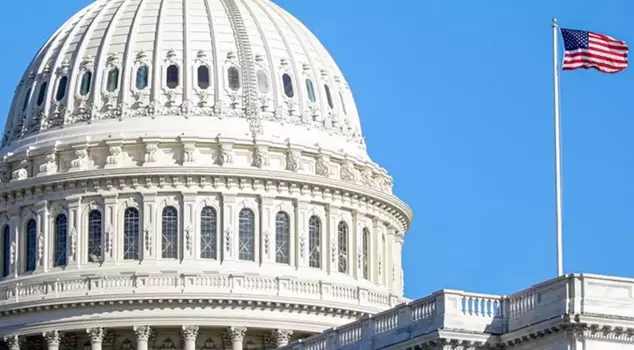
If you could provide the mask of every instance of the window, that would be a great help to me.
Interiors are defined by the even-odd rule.
[[[167,69],[166,80],[166,84],[168,88],[173,89],[179,86],[179,70],[178,66],[174,65],[170,65]]]
[[[64,76],[59,80],[56,95],[56,101],[60,101],[65,97],[68,81],[68,77]]]
[[[287,97],[291,98],[294,96],[294,92],[293,83],[291,78],[289,74],[286,73],[282,75],[283,80],[284,92]]]
[[[135,208],[127,208],[124,213],[123,252],[123,260],[137,260],[140,258],[139,253],[139,236],[140,231],[139,224],[140,224],[139,211]]]
[[[279,263],[290,264],[290,223],[289,216],[283,212],[279,212],[276,216],[276,239],[275,243],[276,249],[276,262]]]
[[[86,71],[82,76],[81,80],[80,91],[80,95],[83,96],[87,96],[90,91],[92,76],[92,72],[88,71]]]
[[[117,68],[113,68],[108,72],[107,83],[107,84],[106,88],[108,92],[114,92],[118,89],[119,77],[119,69]]]
[[[259,93],[266,94],[269,92],[269,84],[267,75],[265,71],[261,69],[257,71],[257,79]]]
[[[341,103],[342,108],[344,115],[347,115],[347,110],[343,96],[341,92],[339,92],[339,95]]]
[[[146,89],[144,88],[148,87],[149,81],[149,69],[147,65],[143,65],[139,67],[138,67],[136,75],[136,88],[139,90]]]
[[[217,230],[217,217],[215,209],[210,207],[204,207],[201,212],[201,230],[200,235],[201,243],[201,259],[217,259],[217,248],[216,244]]]
[[[28,221],[26,228],[26,271],[34,271],[36,267],[37,255],[37,225],[35,220],[33,219]]]
[[[325,91],[327,98],[328,104],[330,108],[334,108],[333,98],[332,100],[332,98],[330,89],[328,85],[324,85]]]
[[[363,231],[362,253],[363,255],[363,276],[365,279],[369,279],[370,275],[369,267],[370,267],[369,261],[370,255],[370,232],[368,228],[364,228]]]
[[[48,82],[43,82],[40,88],[37,100],[37,106],[41,106],[46,96]]]
[[[168,259],[178,259],[178,212],[176,208],[170,206],[164,208],[162,214],[162,257]]]
[[[306,87],[309,99],[312,103],[316,102],[316,97],[314,87],[312,80],[308,79],[306,79]]]
[[[197,73],[198,81],[198,87],[202,89],[206,89],[209,88],[210,84],[210,71],[208,66],[204,65],[198,67]]]
[[[255,225],[254,214],[251,210],[247,209],[242,209],[239,214],[239,242],[238,246],[239,252],[239,259],[249,261],[255,261],[254,250],[255,229],[254,226]]]
[[[7,224],[3,230],[3,254],[4,252],[3,261],[3,268],[2,277],[7,277],[10,273],[11,263],[10,259],[11,251],[11,237],[10,228]]]
[[[28,106],[29,101],[31,93],[31,88],[29,88],[24,98],[22,109],[22,111],[25,111]]]
[[[348,273],[348,260],[347,262],[348,256],[348,227],[345,222],[341,221],[338,225],[338,271],[342,273]]]
[[[320,249],[321,229],[320,227],[321,223],[318,217],[312,216],[309,220],[309,266],[315,268],[321,268]]]
[[[56,217],[54,225],[54,266],[63,266],[67,265],[67,239],[68,229],[67,218],[65,214],[61,214]]]
[[[102,254],[102,213],[98,210],[93,210],[89,213],[88,224],[88,262],[101,262]]]
[[[239,72],[237,68],[232,66],[228,68],[228,78],[229,88],[234,91],[236,91],[240,89],[240,77]]]

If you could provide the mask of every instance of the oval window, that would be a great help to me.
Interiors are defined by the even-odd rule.
[[[204,65],[198,67],[197,73],[198,77],[198,87],[202,89],[205,89],[209,88],[210,84],[210,71],[208,66]]]
[[[139,90],[145,89],[148,85],[149,70],[148,66],[144,65],[140,66],[137,70],[136,79],[136,88]]]
[[[316,102],[316,97],[314,87],[312,80],[308,79],[306,79],[306,87],[309,99],[312,103]]]
[[[90,87],[92,78],[92,74],[90,71],[86,71],[82,76],[80,90],[80,95],[82,96],[86,96],[90,91]]]
[[[331,94],[330,89],[328,85],[324,85],[325,91],[327,98],[328,104],[330,108],[333,108],[334,106]]]
[[[289,74],[285,73],[284,75],[283,73],[283,83],[285,95],[290,98],[294,97],[294,93],[293,84],[292,80]]]
[[[258,88],[259,92],[263,94],[267,94],[269,90],[269,86],[268,79],[267,75],[265,71],[260,69],[257,73],[257,78]]]
[[[166,84],[168,88],[172,89],[176,88],[179,84],[179,68],[175,65],[170,65],[167,69],[167,75]]]
[[[343,96],[341,92],[339,92],[339,95],[341,103],[342,108],[344,115],[347,115],[347,110],[345,102]]]
[[[59,80],[58,87],[56,94],[56,100],[58,101],[62,100],[65,96],[66,90],[67,88],[68,78],[65,76]]]
[[[239,72],[237,68],[232,66],[228,68],[228,78],[229,88],[234,91],[236,91],[240,89],[240,77]]]
[[[25,111],[28,105],[31,93],[31,88],[29,88],[26,93],[25,97],[24,98],[23,106],[22,107],[22,111]]]
[[[119,73],[119,69],[117,68],[112,68],[108,73],[107,83],[107,87],[106,88],[108,92],[113,92],[117,90],[118,89]]]
[[[46,94],[47,86],[47,82],[43,82],[40,88],[37,100],[37,105],[40,106],[43,102],[45,98]]]

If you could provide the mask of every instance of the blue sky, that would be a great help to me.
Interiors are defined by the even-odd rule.
[[[625,0],[608,1],[609,6],[599,6],[588,0],[534,1],[486,0],[275,0],[310,27],[335,57],[354,91],[371,157],[394,175],[396,194],[414,208],[415,221],[405,241],[406,294],[413,299],[443,288],[495,293],[512,293],[555,275],[551,17],[557,16],[562,27],[597,31],[634,43],[633,4]],[[609,76],[592,70],[562,73],[562,104],[564,175],[565,272],[587,272],[634,277],[634,267],[630,260],[634,238],[634,151],[631,71]],[[0,83],[0,114],[6,116],[16,83],[34,54],[55,29],[90,0],[24,0],[6,1],[0,15],[3,78]]]

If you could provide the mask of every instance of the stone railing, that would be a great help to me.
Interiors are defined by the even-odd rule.
[[[600,315],[628,318],[634,317],[634,279],[628,279],[582,274],[567,276],[551,280],[510,296],[489,295],[450,290],[443,290],[424,298],[401,305],[389,310],[325,332],[316,336],[293,343],[281,349],[294,350],[379,349],[415,338],[439,329],[457,329],[470,333],[483,333],[499,335],[517,330],[565,315],[595,316]]]
[[[161,274],[105,275],[94,275],[69,278],[6,281],[0,285],[0,312],[5,312],[25,306],[30,307],[43,305],[85,302],[108,301],[115,297],[119,299],[145,299],[149,298],[160,299],[233,299],[277,301],[331,307],[348,307],[365,312],[372,310],[380,310],[394,306],[403,300],[399,297],[382,292],[354,286],[293,278],[262,276],[250,276],[210,274],[159,273]]]

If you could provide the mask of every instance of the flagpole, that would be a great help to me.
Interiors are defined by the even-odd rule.
[[[554,111],[555,133],[555,157],[556,211],[556,236],[557,258],[557,276],[563,276],[563,262],[562,239],[562,186],[561,175],[562,177],[561,164],[560,119],[560,101],[559,78],[558,45],[558,38],[559,30],[556,18],[552,19],[553,41],[553,58],[554,90]]]

